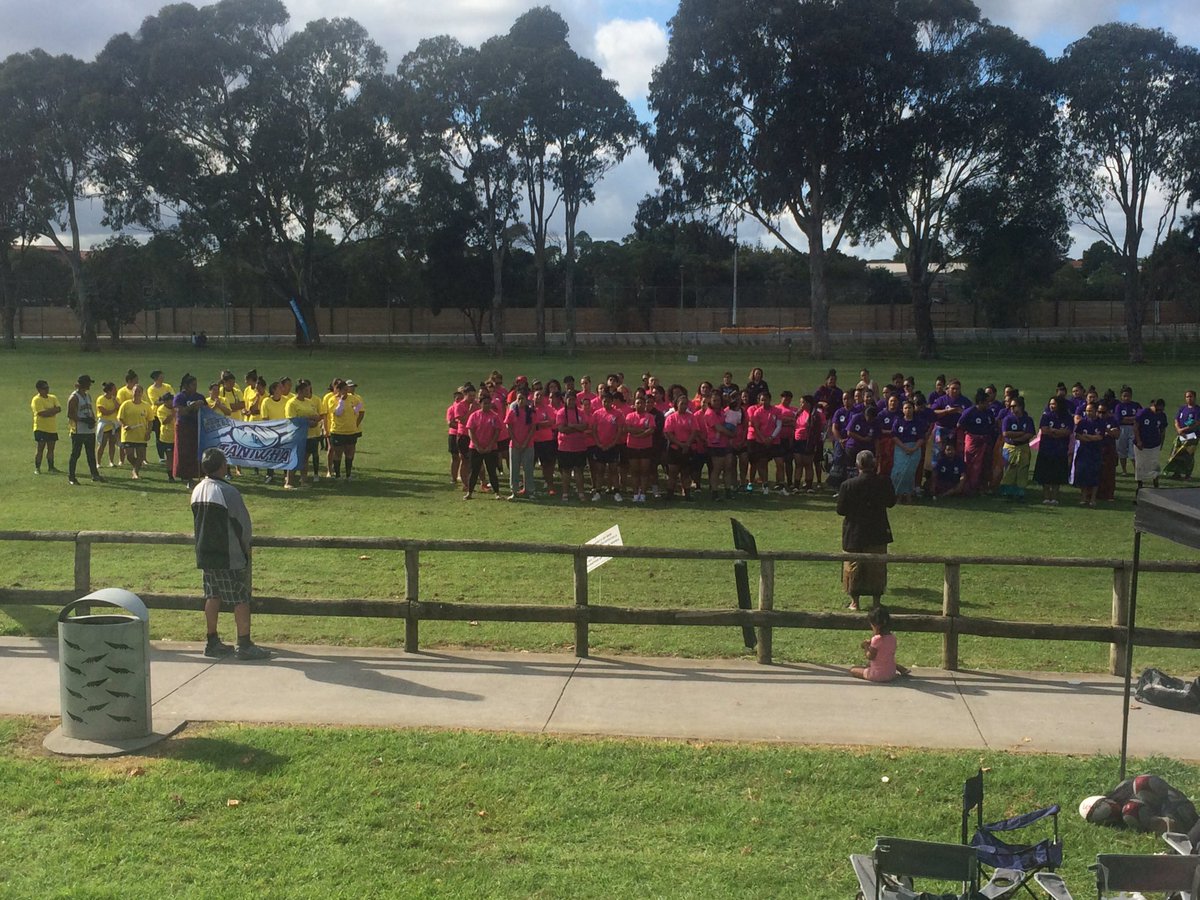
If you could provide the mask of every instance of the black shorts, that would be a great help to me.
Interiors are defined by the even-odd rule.
[[[667,450],[667,465],[683,467],[688,465],[691,459],[690,452],[686,449],[682,449],[671,446]]]
[[[466,457],[469,453],[470,447],[470,442],[469,435],[463,434],[456,435],[452,439],[456,442],[457,452],[460,456]]]
[[[558,450],[556,456],[559,468],[562,470],[574,470],[581,469],[586,465],[587,457],[587,451],[570,451]]]
[[[127,441],[125,442],[121,442],[121,446],[126,449],[139,449],[137,448],[145,449],[148,443],[144,441]]]
[[[622,451],[623,459],[627,461],[642,460],[648,460],[656,457],[657,453],[653,447],[639,448],[625,446]]]
[[[711,446],[707,448],[707,455],[711,458],[723,458],[730,455],[731,451],[729,447],[713,447]]]
[[[345,435],[347,434],[331,434],[329,437],[332,447],[354,447],[361,434]]]
[[[778,445],[780,452],[775,455],[788,456],[793,455],[795,446],[794,435],[790,435],[785,433],[780,438]]]
[[[762,462],[773,458],[774,454],[775,445],[765,445],[755,441],[749,445],[749,458],[751,462]]]
[[[507,438],[498,441],[497,446],[497,450],[503,459],[507,458],[509,449],[511,442],[511,438]]]
[[[308,456],[318,452],[321,448],[322,442],[322,437],[311,437],[306,439],[306,446],[305,455]]]
[[[448,453],[452,455],[460,455],[458,440],[458,435],[454,434],[447,434],[447,441]]]
[[[533,447],[536,460],[540,465],[547,466],[556,462],[557,456],[557,448],[555,440],[548,440],[544,441],[535,441]]]
[[[620,453],[619,448],[615,446],[605,449],[598,446],[595,446],[590,449],[590,458],[597,463],[606,464],[616,464],[620,462]]]
[[[57,442],[58,438],[57,433],[53,433],[38,431],[34,431],[33,435],[35,442],[52,444]]]

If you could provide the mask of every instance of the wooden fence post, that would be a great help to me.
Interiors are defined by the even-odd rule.
[[[417,653],[419,646],[419,620],[414,605],[419,601],[419,549],[412,547],[405,549],[405,564],[406,584],[405,599],[407,603],[405,618],[405,650],[409,653]]]
[[[775,561],[771,559],[761,559],[760,564],[759,597],[758,609],[768,611],[773,609],[773,604],[775,577]],[[764,625],[757,628],[757,660],[759,664],[768,665],[772,664],[772,642],[773,630],[771,626]]]
[[[951,671],[957,670],[959,665],[959,650],[955,619],[958,617],[960,609],[960,564],[948,563],[944,565],[943,615],[949,619],[949,628],[943,636],[942,667]]]
[[[91,573],[90,569],[91,555],[91,545],[89,541],[83,540],[77,535],[75,541],[74,566],[74,588],[78,599],[91,592]],[[77,608],[77,615],[90,615],[90,606],[84,605]]]
[[[573,555],[574,583],[574,597],[577,616],[575,624],[575,654],[577,658],[587,658],[589,654],[589,626],[587,609],[588,603],[588,584],[587,557],[585,551],[578,551]]]
[[[1114,628],[1125,629],[1128,624],[1128,607],[1130,580],[1130,574],[1123,566],[1113,568],[1112,607],[1111,621]],[[1125,668],[1126,644],[1124,639],[1110,644],[1109,672],[1114,675],[1121,676],[1126,675]]]

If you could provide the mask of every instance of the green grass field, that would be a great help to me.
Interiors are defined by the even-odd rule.
[[[0,896],[17,898],[300,897],[792,897],[810,900],[853,897],[856,887],[848,854],[869,851],[879,833],[957,843],[963,779],[987,766],[985,815],[989,821],[1059,802],[1065,857],[1061,872],[1078,897],[1094,882],[1086,869],[1098,852],[1155,853],[1167,848],[1156,836],[1089,826],[1074,812],[1080,798],[1109,790],[1115,782],[1116,760],[989,753],[982,755],[876,749],[812,749],[675,742],[593,740],[421,731],[193,726],[148,756],[96,761],[48,758],[38,745],[48,723],[29,719],[0,719]],[[1133,771],[1155,771],[1195,798],[1200,792],[1200,769],[1169,760],[1138,760]]]
[[[387,535],[426,538],[480,538],[577,544],[618,523],[627,544],[709,548],[730,548],[729,515],[744,521],[764,549],[839,550],[840,524],[830,497],[745,498],[730,504],[591,504],[463,502],[449,484],[443,415],[454,386],[499,367],[509,384],[518,373],[542,378],[623,371],[632,378],[646,369],[691,387],[730,368],[741,383],[752,365],[762,365],[773,390],[810,391],[824,375],[826,363],[787,360],[783,350],[699,351],[699,363],[688,363],[683,352],[659,348],[590,351],[575,359],[519,353],[499,362],[483,353],[334,348],[308,353],[280,347],[211,347],[202,353],[175,346],[138,346],[94,355],[48,346],[0,353],[0,382],[13,438],[0,449],[5,489],[0,528],[191,531],[186,490],[167,483],[162,466],[150,466],[141,482],[130,481],[126,469],[106,469],[110,483],[69,487],[64,476],[32,476],[29,403],[35,380],[45,377],[64,405],[77,374],[117,381],[128,366],[143,374],[161,367],[173,385],[189,369],[205,384],[227,365],[240,375],[253,365],[272,380],[286,374],[323,384],[336,374],[356,378],[368,409],[354,483],[328,482],[294,493],[240,479],[259,534]],[[1116,502],[1095,510],[1079,509],[1068,487],[1062,507],[1019,506],[986,499],[895,509],[893,552],[1055,555],[1119,559],[1131,555],[1132,480],[1121,478]],[[1149,365],[1131,369],[1115,347],[1068,346],[1010,352],[990,345],[955,351],[935,365],[881,356],[865,359],[880,381],[896,370],[914,374],[925,390],[938,372],[960,377],[966,385],[1013,382],[1040,408],[1057,381],[1095,383],[1101,390],[1130,382],[1138,399],[1164,396],[1173,410],[1196,373],[1173,347]],[[972,567],[963,570],[963,613],[1018,620],[1107,623],[1111,617],[1110,572]],[[421,572],[424,599],[566,604],[571,599],[569,558],[424,554]],[[264,595],[388,598],[403,595],[403,559],[398,553],[262,550],[256,555],[255,588]],[[633,606],[731,606],[733,587],[729,563],[615,560],[592,576],[592,602]],[[93,583],[144,591],[198,592],[198,575],[187,547],[97,547],[93,559]],[[594,652],[722,657],[744,653],[735,629],[594,626]],[[1104,670],[1107,646],[968,638],[962,640],[961,663],[966,668]],[[262,616],[254,626],[259,640],[395,646],[403,641],[402,621]],[[573,639],[570,625],[422,624],[422,645],[565,650]],[[31,588],[68,587],[73,569],[69,544],[3,543],[0,558],[7,585]],[[837,564],[789,564],[777,571],[776,609],[834,610],[843,607]],[[1200,603],[1179,576],[1148,575],[1141,579],[1139,625],[1194,628]],[[774,641],[777,660],[850,664],[858,659],[858,633],[779,630]],[[904,613],[941,611],[941,567],[892,566],[887,604]],[[8,607],[0,611],[0,633],[53,634],[54,609]],[[153,636],[198,640],[202,632],[199,614],[160,612],[151,617]],[[1200,670],[1195,652],[1142,650],[1134,662],[1183,674]],[[940,643],[934,636],[900,635],[901,658],[919,665],[937,665]],[[1152,538],[1143,543],[1147,558],[1192,558],[1186,550]],[[832,362],[851,383],[864,359],[846,356]],[[66,416],[60,418],[59,468],[66,470]]]

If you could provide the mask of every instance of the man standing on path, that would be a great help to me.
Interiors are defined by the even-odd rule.
[[[872,452],[864,450],[858,453],[855,460],[859,475],[842,483],[838,491],[837,512],[843,517],[842,546],[844,552],[886,554],[888,545],[893,539],[887,512],[897,501],[890,477],[878,475],[876,459]],[[848,608],[858,610],[860,596],[869,595],[877,607],[886,588],[887,566],[884,560],[854,560],[843,564],[843,585],[851,599]]]
[[[251,615],[250,611],[252,526],[248,511],[239,492],[224,480],[229,471],[226,457],[218,448],[208,448],[203,455],[199,464],[204,477],[190,495],[194,521],[197,567],[203,571],[204,608],[207,630],[205,656],[219,658],[234,653],[239,660],[263,660],[271,657],[272,652],[254,644],[250,637]],[[237,633],[236,649],[220,641],[217,630],[219,610],[223,607],[232,607]]]
[[[76,382],[75,389],[68,399],[67,415],[71,437],[72,445],[68,468],[68,482],[73,485],[79,485],[76,475],[77,465],[81,452],[86,453],[86,459],[93,481],[98,482],[104,481],[97,468],[95,449],[97,421],[96,411],[89,392],[93,382],[89,375],[80,375]]]

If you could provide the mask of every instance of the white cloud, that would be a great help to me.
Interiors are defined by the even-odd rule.
[[[632,102],[644,99],[648,92],[649,82],[653,69],[666,58],[668,39],[665,29],[653,19],[646,18],[639,20],[613,19],[600,25],[595,32],[595,55],[606,77],[616,80],[621,94]]]

